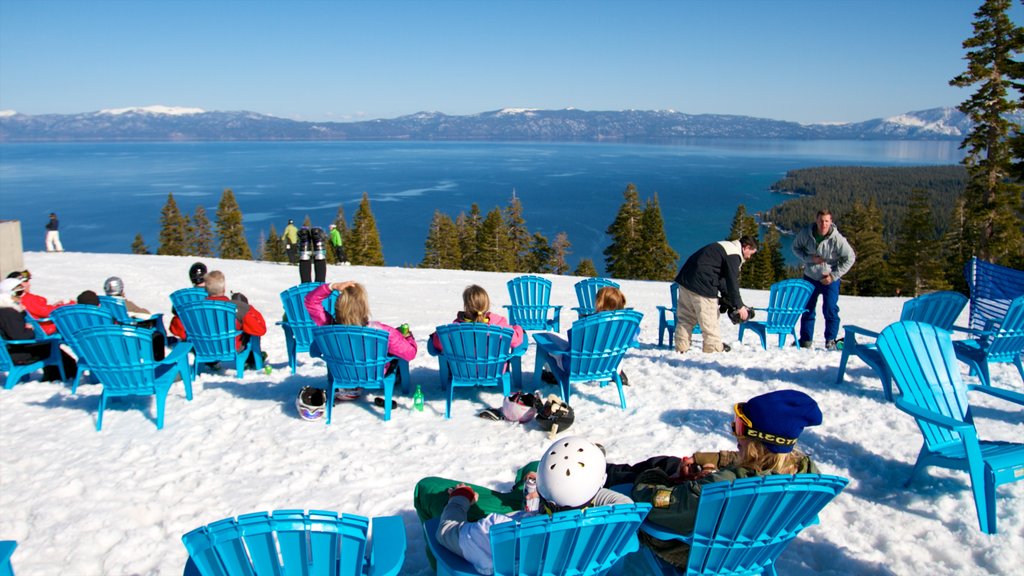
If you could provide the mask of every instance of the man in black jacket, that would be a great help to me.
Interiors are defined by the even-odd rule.
[[[757,240],[749,236],[744,236],[738,240],[717,242],[703,247],[688,258],[675,278],[677,284],[678,298],[674,339],[676,351],[682,353],[689,351],[693,329],[699,323],[703,337],[703,349],[704,353],[728,351],[728,347],[721,342],[719,327],[719,296],[733,308],[741,321],[748,320],[749,310],[744,306],[739,289],[739,267],[758,250]]]

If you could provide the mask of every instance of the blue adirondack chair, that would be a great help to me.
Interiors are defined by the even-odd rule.
[[[371,520],[363,516],[318,510],[278,510],[270,512],[257,512],[217,521],[190,531],[181,537],[189,555],[184,575],[221,576],[250,575],[381,576],[398,575],[404,562],[406,547],[405,530],[400,516],[375,517]]]
[[[883,330],[877,341],[878,348],[902,393],[895,401],[897,408],[915,418],[925,440],[906,486],[910,485],[917,473],[926,466],[936,466],[969,472],[981,532],[996,534],[995,494],[997,486],[1024,479],[1024,444],[979,440],[967,395],[968,390],[976,390],[1024,407],[1024,394],[990,386],[967,386],[963,382],[955,354],[950,332],[925,323],[908,321],[895,323]]]
[[[941,291],[923,295],[906,302],[903,307],[900,320],[924,322],[946,330],[951,330],[967,303],[967,298],[959,293],[951,291]],[[891,402],[893,397],[890,372],[881,357],[874,340],[878,338],[878,332],[852,325],[845,325],[844,345],[836,381],[837,385],[842,383],[850,356],[857,356],[877,373],[881,381],[885,399]]]
[[[681,571],[660,560],[646,547],[626,561],[632,572],[670,576],[685,574],[718,575],[735,575],[776,574],[774,563],[789,544],[804,528],[817,523],[817,514],[847,486],[848,479],[836,476],[813,474],[799,474],[742,478],[731,482],[718,482],[704,485],[699,500],[693,533],[682,535],[665,529],[648,520],[641,527],[641,531],[659,540],[679,540],[691,545],[686,571]]]
[[[446,394],[446,408],[445,417],[449,419],[455,389],[460,387],[501,386],[505,398],[511,394],[511,384],[513,380],[518,389],[522,389],[521,358],[528,348],[528,340],[524,339],[522,344],[516,349],[510,349],[513,329],[475,323],[453,323],[435,328],[443,350],[439,351],[433,346],[432,339],[428,340],[428,353],[438,357],[440,385]]]
[[[991,385],[989,370],[989,363],[1014,363],[1024,381],[1024,365],[1021,357],[1024,352],[1024,295],[1012,300],[1003,319],[988,321],[986,329],[978,330],[969,329],[966,331],[977,337],[971,339],[954,341],[956,356],[971,367],[972,374],[976,374],[985,386]]]
[[[738,338],[742,342],[745,330],[750,329],[759,336],[763,349],[767,350],[766,343],[768,334],[778,335],[779,347],[784,347],[787,335],[792,335],[797,342],[796,324],[800,317],[806,309],[806,304],[813,291],[813,285],[803,279],[790,279],[771,284],[768,308],[753,308],[763,312],[764,320],[749,320],[740,324]]]
[[[281,292],[280,295],[286,319],[276,324],[282,327],[284,332],[291,373],[295,375],[297,364],[297,354],[302,353],[308,353],[313,337],[313,328],[316,326],[305,307],[305,297],[320,285],[317,283],[303,283]]]
[[[525,330],[539,330],[560,332],[560,314],[562,306],[558,305],[550,305],[551,282],[544,278],[536,276],[519,276],[507,282],[508,291],[512,304],[503,306],[509,311],[509,324],[521,326]],[[553,310],[553,317],[548,316]]]
[[[64,369],[60,348],[60,339],[48,338],[40,340],[6,340],[0,335],[0,373],[7,373],[4,382],[4,389],[10,389],[23,379],[46,366],[54,365],[59,368],[62,382],[67,379]],[[46,359],[28,364],[14,364],[8,350],[8,345],[31,344],[38,344],[41,343],[48,343],[50,347],[50,353]]]
[[[121,324],[134,325],[150,328],[145,324],[152,324],[152,328],[162,335],[166,343],[167,339],[167,333],[164,325],[162,313],[155,313],[146,318],[137,318],[130,315],[128,311],[124,298],[108,296],[98,296],[100,303],[100,307],[110,312],[116,321]]]
[[[191,373],[187,356],[192,346],[187,343],[178,344],[164,360],[154,362],[152,350],[152,330],[130,326],[97,326],[82,329],[76,336],[79,347],[89,359],[91,369],[100,380],[103,390],[100,398],[96,427],[97,431],[101,430],[106,402],[113,397],[136,396],[156,396],[156,428],[162,430],[167,393],[179,375],[183,381],[187,400],[192,400]]]
[[[78,304],[59,307],[51,313],[51,318],[63,340],[77,356],[77,369],[73,379],[71,393],[76,394],[82,375],[90,371],[88,364],[88,357],[81,349],[77,341],[77,333],[86,328],[97,326],[111,326],[115,324],[115,319],[109,311],[95,306]]]
[[[13,553],[17,546],[16,541],[0,541],[0,576],[14,576],[11,559]]]
[[[608,573],[622,557],[637,550],[639,546],[637,530],[650,510],[650,504],[636,503],[590,508],[529,517],[517,522],[507,522],[495,525],[490,529],[490,540],[495,576],[526,576],[599,575]],[[423,528],[429,549],[437,561],[437,575],[442,576],[478,576],[471,563],[447,549],[437,541],[436,535],[439,519],[434,518],[424,523]]]
[[[664,346],[665,336],[667,333],[667,347],[674,347],[674,337],[676,325],[676,319],[678,303],[678,293],[679,285],[673,282],[669,284],[669,289],[671,305],[670,307],[660,305],[656,306],[659,311],[659,334],[658,347]],[[693,334],[701,334],[701,329],[699,324],[695,324]]]
[[[187,287],[172,292],[170,296],[172,306],[175,310],[183,304],[201,300],[205,300],[208,296],[206,289],[201,287]]]
[[[533,334],[537,349],[534,374],[534,387],[541,388],[542,369],[546,365],[559,382],[562,398],[565,403],[570,403],[570,392],[572,383],[594,381],[604,386],[611,382],[616,384],[622,410],[627,407],[619,371],[619,366],[626,350],[637,345],[636,339],[643,314],[634,310],[616,310],[588,316],[574,322],[570,330],[568,343],[549,333]]]
[[[578,301],[579,306],[571,308],[577,312],[579,318],[583,318],[596,312],[595,308],[596,294],[602,288],[607,286],[619,288],[619,284],[607,279],[601,278],[586,278],[576,283],[574,286]]]
[[[188,342],[192,343],[195,354],[195,362],[193,366],[193,377],[197,377],[201,367],[208,363],[219,362],[234,362],[238,379],[243,377],[246,360],[252,355],[256,371],[263,370],[263,361],[260,346],[260,337],[249,335],[241,351],[236,349],[236,337],[243,333],[236,326],[236,306],[231,302],[204,299],[184,303],[176,307],[177,314],[186,331]]]
[[[330,387],[327,404],[326,425],[331,423],[335,389],[347,388],[381,389],[384,393],[384,421],[391,420],[391,400],[394,390],[396,376],[400,376],[403,388],[407,388],[410,382],[409,365],[406,361],[387,354],[388,333],[377,328],[345,325],[314,327],[311,353],[323,359],[327,365]],[[387,365],[394,360],[398,367],[387,374]]]
[[[1001,319],[1005,316],[1011,301],[1015,298],[1024,295],[1024,271],[997,265],[974,257],[964,266],[964,273],[970,292],[970,307],[969,328],[977,330],[984,330],[990,321]]]

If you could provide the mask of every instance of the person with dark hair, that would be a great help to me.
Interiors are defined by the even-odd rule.
[[[63,252],[64,250],[60,239],[59,228],[59,221],[55,213],[49,213],[49,219],[45,226],[46,230],[47,230],[45,238],[45,247],[47,252]]]
[[[233,303],[236,309],[236,327],[240,332],[236,339],[236,350],[241,351],[245,346],[250,336],[262,336],[266,334],[266,326],[264,317],[256,308],[250,305],[247,298],[241,293],[232,293],[230,298],[226,296],[226,282],[224,274],[218,270],[207,272],[204,278],[204,284],[208,295],[206,299]],[[170,324],[170,332],[182,340],[187,340],[187,335],[183,324],[178,316],[174,316]],[[246,361],[247,366],[254,365],[255,358],[251,358]]]
[[[691,255],[680,269],[675,279],[678,295],[676,328],[674,338],[676,352],[684,353],[689,350],[694,327],[699,323],[703,337],[703,349],[705,353],[729,351],[729,347],[721,342],[719,323],[720,308],[719,297],[733,310],[740,321],[746,321],[750,316],[750,311],[743,303],[740,293],[739,280],[740,266],[758,251],[758,241],[749,235],[736,240],[716,242],[705,246]]]
[[[512,329],[513,333],[511,344],[512,350],[517,348],[524,342],[524,332],[521,326],[515,325],[510,325],[506,318],[491,311],[489,296],[485,289],[475,284],[467,287],[463,293],[463,310],[458,312],[452,323],[480,323]],[[430,337],[431,343],[436,351],[442,351],[442,345],[439,337],[435,331]]]
[[[26,318],[26,312],[23,306],[23,298],[28,293],[19,278],[8,278],[0,282],[0,334],[6,340],[36,340],[36,335]],[[7,349],[13,363],[17,365],[29,364],[49,358],[52,345],[48,342],[25,344],[7,344]],[[75,375],[77,368],[76,360],[62,350],[61,355],[66,376]],[[42,380],[59,380],[59,369],[55,366],[45,366]]]
[[[6,278],[11,279],[17,279],[23,288],[23,295],[20,299],[20,306],[37,321],[44,332],[49,335],[56,333],[56,326],[48,318],[53,309],[65,305],[74,303],[74,301],[60,301],[51,305],[46,298],[33,292],[31,288],[32,275],[28,270],[11,272]]]
[[[207,266],[202,262],[196,262],[189,268],[189,279],[193,286],[194,287],[205,287],[205,276],[207,273]]]
[[[799,341],[802,348],[810,348],[812,344],[818,298],[822,296],[822,310],[825,321],[825,338],[827,350],[836,350],[840,322],[838,301],[840,293],[840,279],[855,264],[856,256],[854,250],[833,224],[831,211],[821,210],[817,214],[815,223],[800,230],[793,241],[792,250],[804,268],[804,279],[813,284],[814,290],[806,305],[806,310],[801,319]]]

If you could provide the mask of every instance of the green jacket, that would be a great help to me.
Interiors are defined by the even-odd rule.
[[[343,244],[341,232],[336,228],[335,228],[330,231],[330,242],[332,246],[340,246]]]
[[[292,224],[288,224],[284,230],[282,234],[282,239],[287,243],[292,244],[296,244],[298,241],[297,233],[298,231],[297,227]]]

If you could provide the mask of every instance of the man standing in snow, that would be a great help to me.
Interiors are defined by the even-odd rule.
[[[793,240],[792,251],[802,264],[804,269],[804,278],[814,286],[814,290],[806,306],[806,310],[801,318],[800,335],[800,347],[810,348],[813,341],[813,333],[816,317],[816,309],[819,295],[823,297],[822,308],[825,321],[826,350],[836,350],[836,341],[840,324],[838,300],[840,292],[840,278],[851,268],[855,261],[855,252],[832,222],[831,212],[826,209],[818,212],[815,223],[801,230]]]
[[[297,264],[298,260],[298,229],[290,218],[282,234],[282,240],[285,245],[286,253],[290,264]]]
[[[60,240],[59,229],[59,222],[55,213],[49,213],[49,219],[45,227],[47,231],[45,238],[45,247],[47,252],[63,252],[63,247]]]
[[[744,236],[737,240],[716,242],[706,246],[691,255],[683,265],[675,278],[678,294],[676,326],[674,338],[676,352],[684,353],[690,349],[693,328],[699,323],[703,337],[703,349],[704,353],[728,351],[728,346],[722,344],[719,329],[719,293],[735,310],[741,322],[748,319],[749,313],[740,296],[739,283],[739,267],[758,250],[757,240],[752,237]]]
[[[348,264],[343,244],[343,239],[341,233],[336,224],[331,224],[329,237],[332,248],[334,252],[336,262],[339,264]]]

